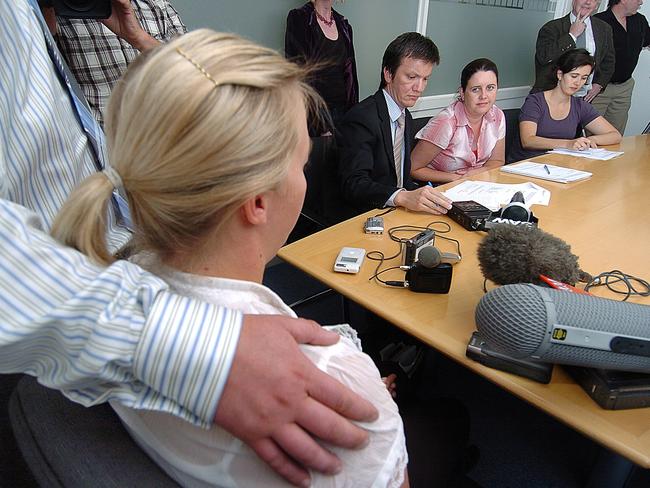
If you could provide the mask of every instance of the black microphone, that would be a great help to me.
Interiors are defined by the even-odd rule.
[[[453,270],[452,264],[444,260],[456,261],[460,259],[459,255],[454,255],[450,253],[441,253],[438,249],[433,246],[426,246],[419,251],[418,255],[418,259],[410,269],[406,272],[406,280],[407,286],[411,291],[427,293],[448,293],[450,288]]]
[[[499,224],[505,223],[513,225],[530,226],[537,226],[538,220],[526,206],[524,197],[522,191],[517,191],[512,197],[509,203],[500,210],[491,214],[487,220],[478,226],[479,230],[488,230]]]
[[[571,253],[571,247],[563,240],[536,227],[501,224],[492,227],[486,236],[478,246],[478,258],[481,271],[485,278],[499,285],[522,283],[544,284],[539,275],[543,275],[558,281],[574,285],[578,281],[588,281],[589,275],[580,269],[577,256]]]
[[[512,197],[509,203],[502,209],[500,217],[504,219],[521,222],[528,222],[530,219],[530,211],[526,208],[523,194],[521,191],[517,191]]]
[[[475,318],[477,327],[485,341],[497,351],[515,358],[604,369],[650,373],[650,306],[616,301],[589,295],[560,291],[528,284],[505,285],[493,290],[482,297],[476,309]]]
[[[405,281],[386,281],[385,284],[391,286],[407,288],[414,292],[435,293],[448,293],[451,283],[452,274],[453,270],[451,262],[457,262],[461,259],[459,255],[452,253],[443,253],[433,246],[426,246],[420,249],[416,262],[406,269],[406,277]]]

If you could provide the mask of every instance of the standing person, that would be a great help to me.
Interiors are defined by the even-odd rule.
[[[308,482],[307,468],[329,473],[340,470],[340,460],[315,442],[314,436],[347,448],[362,445],[368,434],[347,419],[373,421],[377,412],[372,405],[316,368],[299,349],[296,342],[328,345],[337,342],[338,335],[326,332],[313,322],[281,316],[253,316],[174,293],[164,281],[126,261],[119,261],[106,268],[99,268],[75,250],[61,246],[46,235],[56,214],[76,183],[98,171],[92,141],[81,125],[72,90],[62,82],[64,74],[58,52],[35,0],[0,1],[0,86],[12,88],[0,91],[0,282],[1,290],[0,373],[26,372],[37,377],[43,385],[63,391],[66,396],[86,406],[112,400],[137,408],[166,412],[206,427],[215,423],[241,439],[278,472],[296,484]],[[116,230],[113,213],[106,216],[110,252],[116,251],[130,236]],[[95,126],[94,134],[101,138],[104,133]],[[182,381],[189,376],[200,379],[195,382]],[[88,113],[83,121],[95,120]]]
[[[390,207],[399,207],[436,214],[444,214],[451,206],[451,202],[439,192],[428,186],[417,188],[410,175],[411,162],[412,118],[408,109],[415,104],[425,89],[434,66],[439,63],[439,52],[432,40],[414,31],[400,35],[389,44],[383,56],[379,90],[351,109],[341,122],[337,139],[342,150],[337,173],[344,201],[340,212],[347,217],[375,208]]]
[[[621,139],[620,133],[595,110],[592,105],[583,99],[574,96],[586,82],[592,72],[595,60],[585,49],[573,49],[561,55],[556,64],[556,73],[557,85],[553,89],[528,95],[521,109],[520,118],[520,146],[516,140],[512,159],[516,161],[540,155],[550,149],[563,148],[581,150],[619,143]],[[588,137],[575,137],[580,126],[593,134]]]
[[[594,57],[596,62],[594,71],[582,88],[573,96],[584,97],[587,102],[591,102],[609,82],[614,70],[615,57],[611,27],[600,19],[591,16],[598,8],[599,0],[572,0],[572,12],[561,18],[552,20],[545,24],[539,31],[536,44],[535,63],[536,78],[531,93],[553,89],[557,83],[557,79],[555,75],[555,66],[560,55],[568,50],[579,48],[584,48]]]
[[[503,165],[505,160],[505,115],[495,104],[498,86],[498,68],[490,59],[480,58],[469,63],[462,70],[458,99],[430,120],[415,136],[419,140],[411,155],[411,176],[417,180],[442,183],[451,181]]]
[[[140,53],[185,33],[186,29],[178,13],[168,0],[114,0],[112,17],[103,20],[66,18],[55,16],[51,8],[45,13],[49,26],[72,73],[79,84],[95,118],[104,126],[104,113],[111,91],[130,63],[138,57]]]
[[[285,53],[288,58],[301,63],[308,62],[322,65],[317,73],[313,74],[310,82],[325,101],[335,127],[345,113],[358,102],[359,90],[353,40],[352,28],[348,20],[332,8],[334,0],[311,0],[301,7],[290,11],[287,18],[285,38]],[[318,135],[323,132],[314,127],[310,130]]]
[[[609,24],[612,28],[614,45],[616,55],[614,72],[606,91],[593,101],[593,105],[620,133],[624,134],[628,117],[634,85],[633,73],[637,65],[641,49],[650,46],[650,27],[646,18],[638,11],[643,2],[642,0],[610,0],[607,11],[596,14],[595,17]]]
[[[105,266],[114,261],[100,238],[94,238],[115,185],[127,194],[134,217],[135,240],[133,260],[165,280],[177,293],[252,314],[296,315],[278,296],[261,284],[265,267],[285,241],[299,214],[306,189],[304,170],[310,148],[306,119],[307,108],[315,106],[317,94],[303,82],[305,71],[275,52],[231,34],[221,34],[203,28],[181,37],[152,53],[147,60],[133,65],[112,96],[107,113],[107,144],[115,163],[112,173],[91,175],[75,189],[55,221],[52,234]],[[406,476],[407,455],[403,427],[398,409],[371,359],[360,351],[356,335],[348,325],[338,325],[343,339],[331,347],[302,346],[302,350],[320,369],[370,400],[380,411],[379,421],[363,425],[370,433],[368,445],[356,452],[330,447],[343,460],[343,470],[332,477],[312,473],[312,487],[377,486],[396,488],[409,485]],[[202,429],[174,417],[115,405],[115,409],[131,434],[159,465],[183,486],[284,487],[288,484],[260,461],[251,450],[221,428]],[[146,100],[151,97],[160,103],[147,107]]]

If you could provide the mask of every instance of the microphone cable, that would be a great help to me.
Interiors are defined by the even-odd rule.
[[[405,269],[400,266],[393,266],[380,271],[381,267],[386,260],[391,260],[399,256],[402,252],[403,245],[408,239],[398,237],[395,233],[402,232],[420,232],[430,230],[435,231],[435,236],[448,241],[455,242],[457,249],[457,254],[462,258],[460,241],[446,236],[440,235],[451,231],[451,227],[449,223],[444,221],[433,221],[424,226],[404,225],[393,227],[386,231],[390,239],[399,245],[398,251],[394,255],[387,257],[382,251],[374,250],[366,252],[366,258],[374,261],[378,261],[375,271],[368,280],[370,281],[375,279],[381,283],[390,286],[397,286],[397,282],[385,281],[379,278],[380,275],[387,271],[395,269]],[[381,216],[396,209],[392,208],[375,216]],[[437,229],[432,226],[442,225],[444,229]]]
[[[640,296],[645,297],[650,296],[650,283],[643,279],[625,273],[619,270],[612,270],[597,275],[585,285],[584,290],[587,291],[591,288],[605,286],[610,291],[616,294],[624,295],[621,301],[625,301],[632,296]],[[625,289],[621,290],[614,287],[616,283],[623,283]],[[645,291],[640,291],[635,287],[635,283],[645,289]]]

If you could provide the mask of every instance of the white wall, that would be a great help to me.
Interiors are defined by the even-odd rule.
[[[650,51],[646,50],[642,50],[637,67],[634,72],[633,77],[635,80],[635,85],[632,100],[632,105],[629,116],[624,136],[639,135],[650,121]]]

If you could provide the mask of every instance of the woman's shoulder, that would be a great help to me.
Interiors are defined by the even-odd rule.
[[[313,6],[310,1],[306,3],[306,4],[300,7],[292,9],[288,12],[288,17],[295,18],[302,18],[307,19],[311,15],[314,10]]]
[[[432,116],[429,122],[430,124],[437,123],[442,123],[452,121],[455,123],[458,117],[457,111],[464,112],[464,107],[462,102],[456,100],[436,114],[437,115]]]
[[[547,110],[544,108],[547,107],[544,95],[544,92],[535,92],[537,93],[532,93],[527,96],[521,108],[520,115],[520,121],[522,116],[542,116]]]
[[[431,117],[424,127],[416,134],[416,139],[424,139],[430,142],[437,143],[441,142],[440,139],[447,140],[453,133],[457,124],[456,123],[456,116],[453,103],[435,115]]]
[[[526,98],[524,104],[539,104],[544,101],[544,92],[542,91],[538,91],[540,92],[530,93]]]

